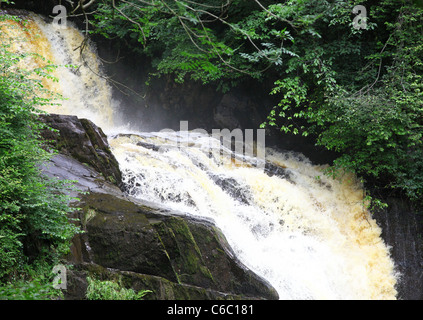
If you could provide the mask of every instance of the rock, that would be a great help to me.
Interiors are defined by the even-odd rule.
[[[223,175],[211,175],[212,178],[215,183],[219,186],[226,192],[234,198],[239,200],[241,202],[248,205],[249,203],[249,199],[251,199],[251,191],[245,186],[241,186],[234,178],[226,177]]]
[[[42,168],[45,174],[49,176],[58,178],[62,180],[68,180],[75,181],[73,184],[76,190],[71,193],[72,196],[77,197],[82,192],[88,192],[90,191],[98,193],[106,193],[113,194],[116,196],[123,196],[121,189],[117,186],[105,180],[104,176],[88,165],[82,163],[69,156],[61,154],[53,156],[49,162],[44,164]]]
[[[268,161],[266,161],[264,170],[267,175],[271,177],[273,176],[277,176],[282,178],[284,179],[291,180],[291,174],[289,171],[289,169],[279,166],[276,165]]]
[[[150,223],[145,214],[147,212],[146,208],[139,207],[131,202],[105,194],[96,194],[92,193],[83,197],[81,204],[83,211],[82,221],[85,221],[85,229],[87,232],[88,243],[92,251],[92,262],[110,268],[147,274],[161,276],[172,281],[179,281],[174,271],[165,248],[162,243],[160,238],[154,228]]]
[[[389,196],[382,199],[388,204],[388,208],[375,213],[374,217],[382,229],[382,237],[387,244],[391,249],[391,256],[395,263],[397,270],[401,275],[397,284],[398,298],[402,300],[423,300],[423,239],[421,235],[423,234],[423,221],[422,208],[415,208],[409,201],[402,199]]]
[[[132,278],[137,279],[149,279],[153,276],[165,279],[167,284],[192,286],[239,296],[251,297],[259,299],[277,299],[277,293],[269,284],[247,269],[234,257],[232,252],[224,237],[218,229],[209,222],[173,215],[171,211],[165,215],[152,208],[134,203],[117,197],[113,195],[91,193],[82,197],[80,205],[82,209],[80,217],[87,234],[79,240],[86,242],[78,247],[89,248],[89,260],[83,261],[120,271],[131,272]]]
[[[131,288],[136,291],[147,290],[152,291],[146,295],[142,300],[242,300],[247,300],[249,297],[221,292],[205,288],[184,284],[172,282],[166,279],[156,276],[142,274],[126,271],[121,271],[109,268],[105,268],[99,265],[91,263],[81,263],[71,270],[68,271],[68,277],[66,295],[66,300],[81,300],[85,299],[85,293],[88,286],[87,279],[88,276],[93,277],[102,281],[115,281],[121,283],[124,287]]]
[[[66,274],[66,278],[67,284],[66,282],[65,299],[68,300],[84,300],[86,292],[88,287],[87,279],[87,272],[82,268],[83,264],[79,264],[75,267],[67,270]]]
[[[237,128],[243,128],[241,129],[256,127],[259,125],[262,120],[262,116],[256,111],[260,109],[260,105],[254,101],[253,97],[232,93],[228,93],[222,96],[220,103],[216,107],[214,113],[214,120],[216,124],[222,128],[227,128],[231,130]]]
[[[231,129],[236,128],[240,128],[240,123],[237,118],[237,113],[241,111],[239,107],[239,101],[235,97],[228,95],[224,95],[220,103],[217,105],[214,116],[214,121],[222,128],[227,128]]]
[[[41,115],[41,120],[56,131],[44,130],[42,133],[43,138],[47,141],[62,154],[69,156],[80,162],[88,165],[104,176],[106,180],[118,186],[122,183],[121,173],[119,169],[119,164],[110,150],[107,137],[99,127],[89,120],[67,115],[49,114],[51,115]]]

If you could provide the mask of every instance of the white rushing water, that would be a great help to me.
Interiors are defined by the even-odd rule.
[[[210,145],[220,144],[214,138],[186,132],[172,133],[154,133],[116,136],[110,140],[113,151],[119,162],[129,194],[140,199],[157,202],[190,215],[212,219],[225,235],[237,256],[245,265],[270,282],[277,290],[281,299],[376,299],[393,298],[395,294],[392,266],[387,249],[380,237],[380,229],[363,208],[362,201],[362,191],[353,180],[340,182],[324,176],[320,167],[314,166],[303,157],[288,153],[278,153],[267,149],[267,157],[270,163],[285,168],[287,174],[280,176],[272,175],[243,161],[234,162],[215,152],[210,152]],[[191,143],[177,145],[177,137],[181,135]]]
[[[211,146],[220,149],[220,142],[211,136],[190,132],[145,133],[139,128],[132,134],[120,134],[115,124],[119,114],[109,86],[101,75],[101,65],[92,47],[86,47],[82,59],[78,49],[83,39],[82,34],[71,26],[64,29],[56,29],[35,15],[25,33],[18,24],[12,33],[28,40],[27,44],[18,50],[35,50],[55,63],[63,65],[72,64],[78,68],[61,67],[55,72],[60,82],[44,84],[68,99],[61,107],[54,107],[45,111],[89,118],[109,134],[109,141],[113,152],[119,162],[129,196],[156,202],[189,215],[211,219],[222,230],[240,261],[256,273],[270,282],[278,292],[281,299],[396,299],[394,266],[389,254],[389,250],[381,238],[381,230],[363,206],[363,190],[353,177],[346,176],[341,180],[334,180],[324,175],[322,167],[313,165],[301,155],[266,150],[266,161],[273,168],[278,168],[282,175],[276,175],[245,160],[233,160],[215,151]]]

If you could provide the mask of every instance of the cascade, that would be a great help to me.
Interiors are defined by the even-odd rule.
[[[59,67],[50,75],[61,81],[55,81],[51,79],[43,79],[43,85],[51,91],[61,95],[62,99],[58,100],[59,106],[44,106],[42,110],[51,113],[74,115],[90,119],[104,129],[110,128],[116,123],[118,115],[118,102],[113,100],[110,86],[101,71],[101,66],[94,47],[84,41],[84,36],[77,28],[70,24],[66,27],[56,27],[52,24],[44,21],[42,17],[29,13],[27,17],[28,23],[13,21],[0,22],[2,37],[6,36],[12,38],[12,47],[16,52],[25,53],[35,53],[44,58],[29,56],[23,60],[24,67],[29,70],[54,64]]]
[[[57,29],[36,15],[31,15],[27,27],[12,21],[14,28],[7,27],[1,31],[14,37],[16,50],[36,52],[60,67],[54,72],[59,82],[47,81],[43,85],[65,97],[61,106],[45,108],[47,112],[76,115],[90,119],[106,131],[113,152],[119,162],[128,196],[159,203],[177,212],[211,220],[221,229],[239,260],[250,269],[271,283],[278,292],[281,299],[395,299],[397,275],[388,248],[381,238],[381,229],[363,205],[363,189],[353,176],[346,176],[337,180],[324,175],[324,167],[314,165],[302,155],[266,148],[265,162],[267,166],[260,167],[239,153],[235,162],[231,157],[235,152],[221,152],[221,143],[215,137],[202,133],[189,131],[171,132],[143,132],[142,128],[120,128],[119,105],[113,99],[111,89],[101,74],[101,65],[93,47],[88,45],[81,53],[82,34],[73,26]],[[25,62],[25,67],[38,66],[47,61],[32,59]]]

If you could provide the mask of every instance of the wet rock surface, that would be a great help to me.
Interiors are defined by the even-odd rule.
[[[110,150],[107,139],[101,128],[97,127],[92,121],[85,119],[80,119],[76,116],[53,114],[47,115],[41,115],[41,120],[54,130],[45,130],[42,132],[43,138],[63,155],[67,155],[81,163],[85,164],[104,176],[106,180],[118,186],[122,183],[121,173],[119,169],[119,164]]]
[[[222,233],[208,221],[203,221],[177,215],[164,209],[159,213],[153,208],[108,194],[91,193],[82,197],[79,206],[83,209],[79,214],[86,233],[73,243],[83,250],[76,260],[97,265],[120,272],[130,272],[125,274],[134,280],[147,282],[151,281],[152,287],[142,287],[158,293],[156,285],[165,283],[172,286],[177,285],[178,290],[189,288],[188,292],[179,292],[183,296],[192,295],[193,287],[197,287],[200,292],[209,291],[218,291],[234,296],[254,297],[260,299],[276,299],[278,294],[266,282],[244,267],[235,258]]]
[[[385,200],[389,207],[377,213],[373,216],[382,228],[382,237],[391,248],[391,255],[395,262],[396,268],[400,275],[397,285],[398,299],[403,300],[423,300],[423,214],[422,209],[415,208],[407,201],[403,199],[391,197],[387,197]]]

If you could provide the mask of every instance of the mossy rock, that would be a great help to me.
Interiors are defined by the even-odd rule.
[[[91,263],[82,263],[68,272],[68,289],[64,292],[66,300],[84,300],[88,286],[87,281],[87,277],[89,277],[103,281],[113,281],[118,283],[123,287],[127,289],[132,289],[137,292],[147,290],[152,291],[143,297],[143,300],[234,300],[257,299],[262,299],[259,297],[252,297],[236,294],[225,293],[206,288],[172,282],[164,278],[156,276],[112,269],[105,268],[99,265]]]
[[[85,243],[78,245],[89,249],[84,262],[115,270],[131,278],[127,285],[136,290],[151,290],[155,292],[149,298],[156,299],[206,299],[223,298],[227,296],[252,297],[263,299],[278,299],[277,293],[268,283],[243,266],[240,262],[235,259],[225,238],[218,228],[209,222],[183,216],[170,215],[163,211],[108,194],[89,193],[81,196],[79,215],[86,233],[79,239]]]
[[[161,276],[172,281],[178,281],[167,254],[157,233],[139,207],[128,201],[123,200],[107,194],[91,194],[84,197],[85,205],[81,213],[84,215],[95,210],[96,214],[87,221],[85,228],[86,228],[89,245],[92,251],[92,256],[93,262],[103,266],[122,270]]]
[[[154,223],[153,226],[159,234],[163,244],[168,253],[174,269],[181,283],[186,283],[199,286],[208,287],[214,287],[213,277],[204,262],[202,254],[191,232],[187,221],[179,217],[169,217],[158,223]]]
[[[40,115],[40,120],[57,131],[45,130],[41,133],[44,139],[61,153],[72,157],[82,163],[86,163],[104,176],[106,180],[118,186],[122,184],[122,176],[120,171],[118,162],[112,153],[109,146],[107,138],[102,129],[96,126],[92,121],[85,119],[80,119],[76,116],[52,114],[47,115]]]

